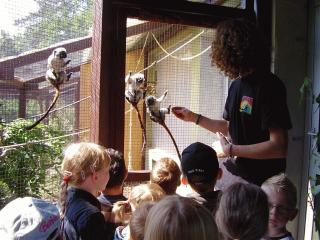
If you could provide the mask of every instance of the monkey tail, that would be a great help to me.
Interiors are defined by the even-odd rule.
[[[56,103],[58,99],[60,96],[60,90],[58,86],[55,86],[55,95],[51,104],[45,113],[35,122],[31,125],[26,127],[25,129],[28,130],[30,130],[37,126],[49,113]]]
[[[179,159],[181,162],[181,155],[178,148],[177,144],[170,130],[167,126],[164,121],[163,121],[159,124],[163,126],[169,135],[173,143],[177,153]]]

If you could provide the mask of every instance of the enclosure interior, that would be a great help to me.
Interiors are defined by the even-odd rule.
[[[64,147],[73,142],[90,140],[91,113],[92,59],[93,1],[87,0],[69,1],[38,1],[28,0],[24,7],[16,1],[7,2],[1,7],[10,21],[1,24],[0,59],[0,155],[0,208],[14,197],[32,196],[54,200],[58,198],[60,175],[59,171]],[[183,106],[209,117],[221,119],[228,90],[229,82],[211,63],[210,57],[212,40],[215,33],[213,28],[206,28],[180,24],[172,24],[159,21],[147,21],[142,18],[127,17],[125,73],[140,72],[144,74],[148,84],[147,95],[161,96],[167,89],[167,98],[161,103],[161,107]],[[142,100],[139,107],[146,130],[146,148],[142,151],[143,135],[135,110],[122,95],[125,102],[124,116],[124,154],[129,170],[151,169],[153,162],[163,157],[170,157],[178,162],[177,152],[166,130],[158,124],[151,121]],[[71,79],[61,86],[61,95],[54,108],[41,124],[31,131],[25,130],[25,126],[29,125],[41,116],[49,106],[56,91],[45,78],[48,57],[56,47],[66,47],[70,61],[66,72],[72,72]],[[188,145],[197,140],[210,145],[216,140],[215,135],[196,126],[177,119],[171,113],[166,115],[165,121],[176,141],[180,153]],[[244,1],[210,1],[210,4],[216,4],[231,8],[244,9]]]

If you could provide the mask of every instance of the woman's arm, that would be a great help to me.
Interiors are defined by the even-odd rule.
[[[224,120],[220,120],[212,119],[206,117],[195,113],[186,108],[182,107],[172,107],[171,109],[173,114],[178,118],[185,121],[195,123],[201,127],[206,129],[214,133],[219,132],[223,133],[224,135],[228,135],[228,121]]]
[[[288,132],[286,129],[274,128],[269,129],[270,136],[269,140],[260,143],[248,145],[234,145],[227,140],[222,134],[218,135],[220,138],[220,142],[222,147],[223,153],[227,156],[235,156],[248,158],[259,159],[264,159],[283,158],[287,156],[288,140]]]

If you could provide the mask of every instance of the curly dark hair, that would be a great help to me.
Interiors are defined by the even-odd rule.
[[[217,25],[215,38],[212,43],[212,51],[211,55],[212,61],[212,65],[216,65],[225,75],[233,79],[239,76],[243,76],[258,69],[268,67],[268,52],[265,41],[257,27],[256,24],[243,19],[234,19],[221,22]]]

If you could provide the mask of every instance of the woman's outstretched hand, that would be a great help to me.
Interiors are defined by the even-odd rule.
[[[172,113],[178,118],[185,121],[190,122],[195,122],[197,117],[197,114],[184,107],[176,106],[171,108]]]

